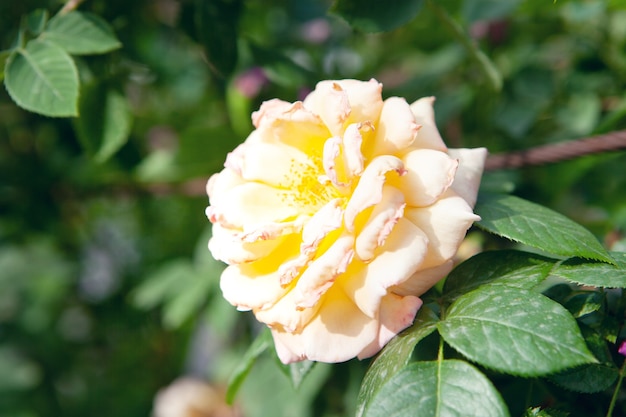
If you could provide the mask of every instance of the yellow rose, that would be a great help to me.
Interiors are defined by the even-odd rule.
[[[433,97],[423,98],[410,105],[398,96],[382,101],[382,85],[376,81],[341,80],[320,82],[303,102],[266,101],[252,117],[256,130],[226,158],[225,169],[212,177],[206,186],[210,201],[206,214],[214,226],[209,248],[214,257],[229,264],[221,276],[222,295],[240,310],[250,310],[271,329],[279,358],[285,363],[303,360],[338,362],[375,355],[395,334],[411,325],[422,302],[419,297],[452,269],[452,259],[468,228],[479,218],[472,212],[486,155],[486,149],[447,149],[434,123]]]

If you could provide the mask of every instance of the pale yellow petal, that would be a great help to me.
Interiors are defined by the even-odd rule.
[[[354,237],[351,235],[343,235],[336,240],[324,253],[315,259],[309,264],[300,277],[293,291],[297,294],[295,302],[298,307],[309,308],[316,304],[320,298],[333,284],[336,278],[345,272],[354,255]]]
[[[412,146],[418,149],[431,149],[445,152],[447,148],[436,126],[433,105],[435,98],[433,97],[424,97],[411,104],[411,109],[415,117],[415,120],[421,127]]]
[[[248,182],[235,187],[224,193],[208,210],[209,219],[214,223],[219,223],[226,227],[242,229],[246,226],[279,222],[297,218],[301,213],[294,204],[286,204],[292,197],[288,191],[281,190],[260,183]]]
[[[348,295],[361,310],[365,314],[371,317],[376,317],[380,305],[380,301],[386,294],[389,287],[400,284],[411,277],[419,267],[425,257],[427,249],[427,239],[423,232],[406,219],[401,218],[387,239],[379,254],[368,264],[359,264],[353,261],[354,266],[348,270],[344,276],[335,284],[341,286]]]
[[[458,164],[456,160],[451,158],[445,153],[428,149],[412,150],[402,157],[407,174],[400,178],[392,178],[390,183],[398,187],[404,194],[408,205],[415,206],[427,206],[434,202],[450,187],[454,180]]]
[[[281,329],[271,329],[278,348],[279,358],[285,363],[306,359],[316,361],[331,363],[343,362],[355,357],[377,337],[379,328],[378,321],[364,315],[344,293],[332,289],[324,299],[324,305],[306,327],[295,333],[290,333]]]
[[[372,155],[393,154],[398,154],[403,150],[412,145],[420,127],[416,122],[410,107],[404,98],[392,97],[384,101],[379,121],[376,127]]]
[[[442,197],[430,206],[417,208],[413,207],[405,208],[404,216],[424,232],[428,238],[428,255],[421,267],[426,268],[436,266],[452,258],[463,240],[467,231],[475,221],[481,220],[479,216],[475,215],[467,202],[452,190],[448,190]]]
[[[487,156],[487,148],[477,148],[473,149],[449,149],[450,156],[459,160],[459,167],[451,188],[464,198],[468,202],[471,207],[474,207],[483,171],[485,160]]]
[[[220,286],[224,298],[230,303],[236,306],[241,310],[247,310],[259,308],[267,308],[275,303],[289,291],[280,285],[277,271],[275,270],[261,272],[256,269],[254,264],[249,264],[232,265],[226,268],[222,274],[220,280]]]
[[[257,320],[268,325],[272,328],[280,328],[288,332],[299,332],[308,327],[309,323],[321,307],[321,303],[316,305],[311,308],[302,308],[297,306],[296,302],[300,297],[298,293],[294,292],[290,286],[287,287],[281,286],[281,288],[289,289],[282,298],[272,305],[262,309],[257,309],[253,310]]]
[[[395,294],[405,296],[410,295],[419,296],[423,294],[431,288],[451,271],[453,267],[453,261],[450,260],[438,266],[426,269],[419,270],[406,280],[399,284],[389,288],[389,291]]]
[[[404,175],[405,171],[403,163],[398,157],[387,155],[375,157],[365,169],[346,207],[344,215],[344,222],[348,231],[353,231],[355,222],[357,215],[372,206],[380,202],[382,195],[383,186],[387,179],[386,174],[394,170],[399,175]]]
[[[274,240],[261,240],[254,242],[247,242],[241,239],[241,235],[239,231],[234,231],[223,227],[218,224],[213,224],[212,229],[212,236],[208,243],[208,247],[213,257],[228,264],[252,262],[268,255],[280,245],[283,241],[283,237],[272,239]]]
[[[395,294],[388,294],[381,300],[379,315],[380,327],[378,337],[357,356],[360,359],[368,358],[379,352],[392,338],[403,330],[411,326],[418,311],[422,305],[422,300],[417,297],[411,296],[402,297]]]
[[[212,175],[209,179],[206,187],[208,196],[211,202],[214,203],[218,201],[222,196],[233,188],[246,182],[235,172],[230,169],[226,168],[219,173]]]
[[[348,94],[340,85],[333,81],[323,81],[318,83],[315,90],[306,97],[303,103],[305,107],[320,117],[328,128],[332,136],[342,136],[344,123],[350,114],[351,110],[351,105]]]
[[[381,201],[375,205],[373,210],[364,226],[360,231],[357,237],[355,245],[356,254],[363,262],[368,262],[375,256],[375,252],[378,247],[382,246],[398,220],[402,217],[405,205],[404,195],[397,189],[391,186],[384,185],[383,189]]]

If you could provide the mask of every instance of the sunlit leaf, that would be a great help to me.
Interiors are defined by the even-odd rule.
[[[330,11],[346,20],[353,27],[364,32],[379,32],[392,30],[412,20],[421,11],[424,1],[422,0],[397,0],[392,4],[375,0],[367,0],[363,1],[351,0],[335,0]]]
[[[389,379],[393,377],[403,368],[407,365],[417,343],[436,330],[436,324],[438,319],[432,310],[427,307],[423,306],[420,310],[412,326],[395,337],[386,345],[373,362],[367,372],[362,382],[357,401],[356,417],[363,416],[370,402],[374,396]]]
[[[500,395],[488,378],[467,362],[456,360],[445,360],[440,362],[417,362],[411,364],[398,373],[394,375],[385,383],[374,397],[364,415],[368,417],[415,416],[462,417],[505,417],[510,414]]]
[[[550,274],[579,284],[609,288],[626,288],[626,253],[620,252],[611,252],[611,256],[615,259],[616,265],[612,265],[605,263],[591,262],[580,259],[569,259],[559,264]]]
[[[438,323],[438,328],[445,341],[469,359],[489,368],[514,375],[533,376],[545,375],[583,364],[597,362],[594,356],[589,352],[574,318],[561,305],[538,293],[499,284],[492,284],[484,286],[457,299],[448,310],[445,319]]]
[[[120,48],[121,44],[116,37],[108,23],[101,18],[93,14],[76,11],[54,16],[49,22],[44,32],[42,33],[41,38],[53,42],[61,47],[71,54],[78,55],[99,54],[111,51]]]
[[[530,289],[540,283],[548,276],[556,261],[539,255],[520,251],[506,250],[481,252],[457,266],[448,276],[445,282],[443,291],[446,298],[453,299],[485,284],[495,282],[519,288]]]
[[[481,216],[478,226],[492,233],[510,239],[555,255],[593,259],[609,263],[615,262],[594,236],[586,229],[564,216],[545,207],[514,196],[490,194],[491,195],[480,195],[475,211]]]
[[[14,50],[8,58],[5,70],[5,84],[10,96],[20,107],[43,115],[60,117],[77,115],[77,106],[79,83],[77,70],[70,56],[61,48],[53,43],[40,40],[31,40],[25,47]]]
[[[268,329],[264,329],[250,346],[229,379],[226,395],[226,400],[228,403],[232,403],[241,385],[259,356],[265,352],[269,348],[274,345],[271,334]]]

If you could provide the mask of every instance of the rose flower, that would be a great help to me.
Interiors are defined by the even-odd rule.
[[[249,310],[271,329],[278,356],[284,364],[305,359],[337,363],[356,357],[365,358],[376,354],[394,335],[411,325],[422,303],[419,297],[449,272],[458,247],[472,223],[480,218],[473,211],[487,150],[483,149],[447,149],[434,123],[433,97],[423,98],[410,105],[399,97],[381,98],[382,85],[376,81],[341,80],[320,82],[303,102],[267,101],[251,116],[256,130],[227,157],[224,170],[210,178],[207,187],[210,203],[206,213],[214,228],[208,247],[215,258],[228,264],[219,281],[224,297],[240,310]]]

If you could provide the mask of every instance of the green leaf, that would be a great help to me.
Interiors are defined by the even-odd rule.
[[[49,21],[45,31],[41,34],[40,38],[48,40],[58,45],[71,54],[78,55],[101,54],[120,48],[122,46],[116,37],[108,23],[99,17],[93,14],[76,11],[73,11],[66,14],[56,15]]]
[[[209,62],[217,74],[223,78],[229,77],[235,69],[238,59],[238,47],[237,43],[238,33],[238,27],[242,6],[242,0],[216,0],[210,1],[196,0],[194,14],[197,37],[204,48]]]
[[[44,29],[49,17],[48,11],[44,9],[36,9],[23,17],[22,26],[25,29],[35,36],[39,35]]]
[[[545,207],[514,196],[506,195],[487,194],[480,195],[475,211],[481,218],[477,225],[487,231],[555,255],[593,259],[614,264],[613,260],[591,232],[564,216]]]
[[[372,400],[370,406],[366,411],[365,416],[370,417],[411,416],[465,417],[504,417],[509,415],[507,408],[499,394],[487,377],[466,362],[457,360],[446,360],[439,362],[417,362],[411,364],[395,375],[386,383],[382,387]]]
[[[376,393],[385,383],[407,365],[410,359],[415,346],[423,339],[435,330],[438,319],[434,312],[424,305],[419,311],[412,326],[399,334],[388,343],[373,362],[367,372],[362,382],[357,400],[357,405],[356,416],[360,417],[364,415],[369,403]]]
[[[75,120],[75,126],[78,136],[85,150],[93,156],[97,162],[103,163],[114,154],[126,143],[131,130],[132,116],[127,100],[123,95],[101,83],[98,83],[83,87],[79,104],[80,117]]]
[[[294,388],[299,388],[305,378],[313,368],[317,362],[305,360],[300,362],[293,363],[288,365],[290,378]]]
[[[0,51],[0,82],[4,81],[5,67],[6,63],[9,57],[11,56],[12,50],[3,50],[5,51]]]
[[[26,44],[25,48],[20,48],[13,51],[7,61],[5,71],[5,85],[10,96],[19,106],[27,110],[49,116],[57,117],[76,116],[79,82],[77,70],[71,58],[63,49],[52,43],[40,40],[32,40]]]
[[[597,362],[595,358],[589,351],[572,316],[561,305],[538,293],[499,284],[490,284],[459,297],[450,307],[444,320],[438,323],[439,330],[445,341],[469,359],[489,368],[514,375],[529,376],[540,376],[560,371],[578,365]]]
[[[231,375],[228,384],[226,395],[226,401],[230,404],[232,404],[237,393],[237,392],[259,356],[265,352],[269,348],[274,345],[270,330],[266,328],[261,332],[250,346],[242,359]]]
[[[412,20],[421,11],[423,4],[423,0],[397,0],[391,5],[388,3],[375,0],[367,0],[363,1],[351,0],[336,0],[329,11],[339,16],[345,20],[353,27],[358,30],[365,32],[373,32],[390,31]]]
[[[556,261],[536,254],[512,250],[481,252],[457,266],[448,276],[444,284],[443,295],[449,299],[453,299],[482,285],[495,282],[519,288],[530,289],[540,283],[548,276]]]
[[[604,263],[592,262],[579,259],[568,259],[556,266],[551,275],[563,278],[579,284],[607,288],[626,288],[626,253],[620,252],[611,252],[611,256],[615,259],[616,265],[612,265]]]

